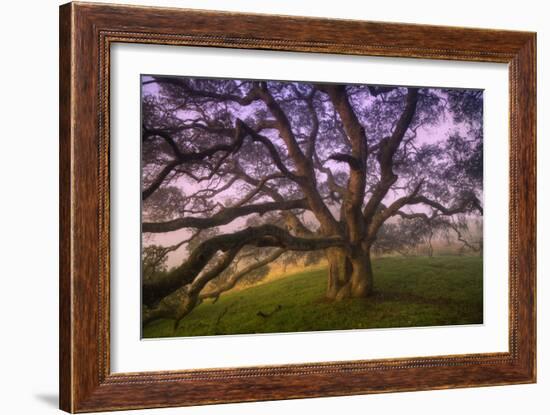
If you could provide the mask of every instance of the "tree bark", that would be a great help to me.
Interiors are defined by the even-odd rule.
[[[373,286],[373,274],[370,253],[370,249],[364,250],[355,255],[351,256],[346,255],[343,249],[339,248],[331,248],[326,250],[326,256],[329,264],[328,271],[328,280],[326,298],[332,300],[339,301],[350,298],[362,298],[367,297],[372,294]]]
[[[349,296],[353,298],[360,298],[367,297],[372,294],[373,288],[373,274],[370,253],[370,249],[362,251],[359,255],[351,258],[352,270],[350,281],[349,283],[350,287],[350,291]]]
[[[330,248],[325,251],[325,253],[328,263],[328,276],[326,298],[330,300],[335,300],[341,288],[348,283],[351,275],[351,264],[343,249],[339,248]]]

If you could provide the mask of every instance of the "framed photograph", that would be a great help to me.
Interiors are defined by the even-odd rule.
[[[60,407],[68,413],[527,383],[536,382],[535,265],[536,34],[524,32],[80,3],[70,3],[60,7]]]

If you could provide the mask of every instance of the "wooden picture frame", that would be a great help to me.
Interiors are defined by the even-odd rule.
[[[99,4],[70,3],[60,7],[60,408],[69,412],[83,412],[328,396],[527,383],[536,381],[536,322],[535,318],[536,202],[536,33],[434,26],[229,13],[149,7],[139,7]],[[110,373],[109,290],[109,90],[110,46],[116,42],[272,50],[504,63],[509,64],[510,145],[509,352],[394,359],[294,364],[276,366],[135,373]]]

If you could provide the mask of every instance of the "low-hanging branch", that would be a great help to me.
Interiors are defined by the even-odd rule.
[[[155,319],[164,317],[175,319],[175,327],[177,327],[179,320],[193,309],[199,300],[198,294],[207,283],[222,273],[230,264],[234,260],[240,249],[238,245],[225,252],[208,270],[204,272],[188,285],[180,287],[186,291],[183,299],[176,289],[152,305],[146,305],[143,309],[143,317],[142,321],[146,324]]]
[[[200,293],[199,298],[202,299],[213,298],[215,302],[221,294],[233,288],[244,277],[252,272],[269,264],[279,258],[286,250],[281,248],[275,250],[264,258],[249,265],[233,274],[219,286],[213,289],[203,293]]]
[[[447,224],[456,234],[457,236],[457,240],[463,244],[466,247],[475,252],[480,252],[481,248],[481,242],[478,247],[475,246],[466,239],[461,231],[458,226],[451,221],[448,221]]]
[[[201,272],[217,252],[231,250],[237,246],[242,247],[246,245],[261,247],[278,247],[296,251],[310,251],[339,246],[344,246],[344,241],[339,237],[312,238],[295,237],[285,230],[274,225],[267,224],[256,227],[251,227],[229,234],[215,236],[203,242],[192,252],[184,263],[167,274],[156,279],[144,281],[143,286],[143,303],[149,307],[179,288],[192,282]]]

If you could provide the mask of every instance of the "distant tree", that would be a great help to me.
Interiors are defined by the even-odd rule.
[[[156,76],[143,78],[142,123],[142,165],[143,233],[153,235],[185,230],[192,234],[200,232],[202,237],[181,244],[188,252],[183,262],[160,277],[143,279],[143,314],[145,322],[160,317],[183,318],[206,296],[215,296],[234,286],[239,279],[266,267],[272,261],[301,252],[322,254],[328,262],[327,298],[335,300],[369,296],[373,291],[374,278],[371,263],[371,251],[377,247],[404,245],[423,237],[434,227],[457,215],[482,215],[482,91],[287,82],[198,79]],[[422,129],[445,124],[456,126],[451,132],[441,128],[437,140],[422,140]]]

